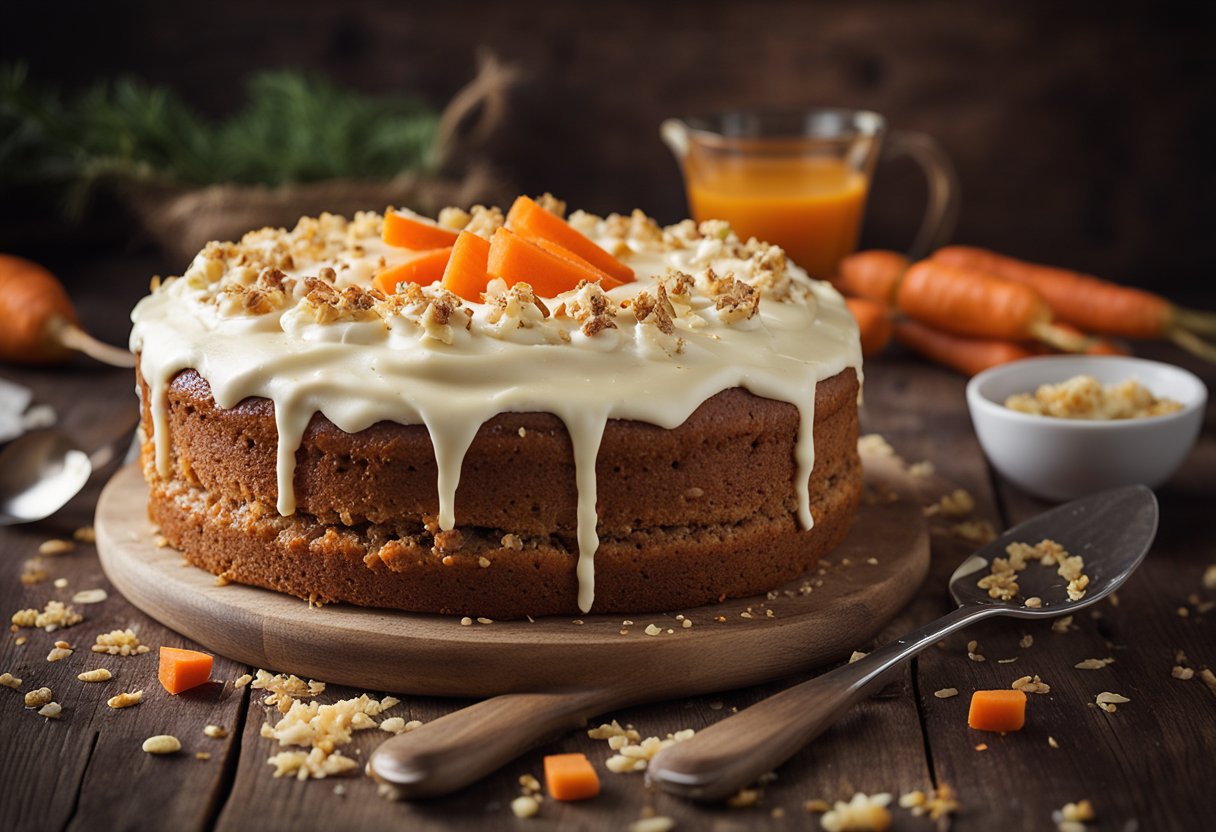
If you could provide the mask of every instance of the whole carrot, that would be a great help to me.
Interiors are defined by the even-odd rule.
[[[980,269],[1034,288],[1046,299],[1059,319],[1093,333],[1133,338],[1168,338],[1178,329],[1216,334],[1216,314],[1181,309],[1160,295],[1140,289],[1124,286],[1076,271],[1025,262],[977,247],[949,246],[939,250],[931,257],[934,261],[962,268]]]
[[[130,353],[95,340],[79,327],[75,311],[62,285],[48,270],[32,262],[15,256],[0,254],[0,319],[5,323],[0,329],[0,361],[30,364],[45,364],[65,360],[75,350],[79,350],[99,360],[119,366],[135,366]]]
[[[869,358],[881,352],[892,339],[892,326],[889,307],[870,299],[850,297],[846,299],[846,304],[858,323],[863,357]]]
[[[845,294],[887,304],[894,303],[897,285],[911,264],[907,257],[896,252],[883,250],[869,250],[850,255],[842,260],[839,266],[839,278],[832,282]]]
[[[939,331],[916,321],[901,320],[894,323],[894,336],[897,341],[926,358],[970,376],[994,366],[1034,355],[1032,351],[1021,345],[1010,341],[962,337]]]

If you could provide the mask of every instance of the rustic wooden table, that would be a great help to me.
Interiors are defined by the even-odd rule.
[[[603,795],[585,804],[544,802],[538,817],[518,821],[509,810],[521,774],[540,775],[543,754],[579,750],[600,764],[610,751],[580,730],[555,738],[484,781],[451,798],[411,804],[380,799],[373,781],[359,775],[309,782],[273,779],[266,759],[278,749],[258,731],[269,715],[255,692],[225,684],[175,698],[159,695],[155,653],[131,658],[102,657],[87,651],[97,633],[131,626],[148,645],[190,646],[183,638],[136,611],[116,594],[84,610],[86,621],[56,635],[28,628],[0,639],[0,668],[24,679],[23,690],[48,685],[65,708],[60,720],[47,720],[24,708],[19,692],[0,692],[0,829],[383,829],[619,829],[650,811],[676,819],[679,829],[818,829],[804,805],[810,799],[847,800],[855,791],[903,793],[949,785],[962,808],[939,826],[967,830],[1053,828],[1052,811],[1087,797],[1097,810],[1092,830],[1198,830],[1216,824],[1216,793],[1212,788],[1216,742],[1216,695],[1199,678],[1172,678],[1176,663],[1198,670],[1216,663],[1216,594],[1202,587],[1204,568],[1216,562],[1216,404],[1209,404],[1205,434],[1181,471],[1160,491],[1161,528],[1149,558],[1117,598],[1077,617],[1067,632],[1054,632],[1048,623],[993,622],[952,638],[921,656],[881,695],[865,703],[779,771],[754,807],[701,806],[645,790],[641,775],[603,773]],[[895,357],[867,365],[864,431],[883,433],[908,461],[930,460],[942,477],[975,495],[978,518],[1009,525],[1045,508],[992,474],[976,442],[965,410],[962,378],[911,359]],[[63,538],[90,522],[101,482],[95,482],[63,511],[43,523],[0,530],[0,612],[10,613],[107,584],[92,546],[45,559],[49,580],[27,587],[18,580],[24,563],[46,539]],[[0,368],[1,376],[27,385],[60,413],[62,426],[87,447],[110,439],[135,417],[131,374],[82,362],[47,372]],[[87,326],[115,343],[126,337],[128,308],[141,294],[150,261],[131,255],[85,269],[74,292]],[[646,736],[705,726],[784,687],[779,684],[639,707],[605,716],[633,724]],[[1005,736],[972,732],[965,725],[970,690],[1005,687],[1027,673],[1051,684],[1051,693],[1032,697],[1027,728]],[[947,610],[946,578],[970,547],[948,534],[936,533],[932,572],[918,597],[879,637],[884,641]],[[464,703],[409,695],[393,714],[429,721]],[[182,737],[184,753],[161,758],[140,752],[142,739],[164,731]],[[1216,391],[1216,371],[1167,348],[1154,348],[1150,355],[1190,366]],[[114,692],[139,688],[149,692],[142,705],[118,712],[104,703]],[[117,670],[115,682],[87,686],[75,674],[103,664]],[[1110,714],[1091,705],[1099,691],[1119,692],[1132,700]],[[927,829],[935,824],[895,807],[893,829]],[[79,648],[72,657],[50,665],[46,653],[61,636]],[[363,759],[385,735],[357,732],[351,753]],[[230,681],[251,669],[218,657],[213,677]],[[1102,670],[1074,669],[1084,658],[1115,658]],[[208,722],[229,728],[226,740],[203,737]],[[966,643],[976,638],[987,661],[969,661]],[[325,700],[359,693],[331,685]],[[961,695],[941,700],[933,692],[950,686]]]

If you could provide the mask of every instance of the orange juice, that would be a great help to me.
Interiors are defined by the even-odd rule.
[[[816,156],[698,158],[695,153],[689,159],[686,173],[688,194],[692,215],[699,221],[715,218],[728,221],[742,240],[753,236],[782,247],[793,261],[816,278],[832,277],[841,258],[856,250],[868,187],[867,177],[840,159]]]

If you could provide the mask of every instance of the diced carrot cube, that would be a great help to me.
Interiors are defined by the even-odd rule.
[[[570,801],[592,798],[599,794],[600,784],[596,771],[585,755],[581,753],[549,755],[544,758],[544,770],[547,789],[553,800]]]
[[[162,646],[160,649],[158,677],[163,687],[171,694],[176,695],[205,683],[209,680],[213,663],[213,657],[203,652]]]
[[[973,693],[969,709],[968,723],[971,728],[984,731],[1007,732],[1020,730],[1025,723],[1026,695],[1022,690],[980,690]]]

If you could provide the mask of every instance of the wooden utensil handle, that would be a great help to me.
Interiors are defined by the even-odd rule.
[[[704,800],[723,799],[756,781],[759,776],[778,767],[837,720],[853,704],[878,688],[903,661],[948,634],[980,618],[999,613],[999,609],[967,604],[863,658],[788,689],[698,732],[691,740],[672,745],[658,753],[647,770],[647,781],[673,793]]]
[[[511,694],[494,697],[454,712],[381,744],[369,759],[368,774],[396,788],[401,797],[411,798],[440,796],[455,791],[484,777],[555,733],[582,725],[590,717],[621,704],[622,693],[608,688],[575,692],[544,694]]]

